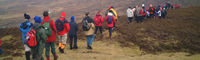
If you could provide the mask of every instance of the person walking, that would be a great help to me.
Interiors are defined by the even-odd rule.
[[[130,6],[127,10],[128,22],[129,23],[131,23],[133,18],[133,11]]]
[[[99,30],[101,35],[103,35],[102,32],[103,34],[102,28],[103,30],[102,25],[104,21],[103,18],[100,13],[100,12],[99,10],[96,14],[96,16],[94,18],[94,23],[96,28],[95,31],[95,36],[97,34],[98,28]]]
[[[110,10],[107,16],[106,15],[105,21],[107,22],[107,26],[109,31],[109,37],[111,40],[113,28],[115,23],[116,23],[114,16]]]
[[[69,22],[65,19],[66,15],[65,12],[61,12],[61,17],[57,20],[56,21],[56,27],[58,35],[59,41],[59,51],[62,53],[64,53],[64,49],[67,41],[67,35],[70,29],[70,27]]]

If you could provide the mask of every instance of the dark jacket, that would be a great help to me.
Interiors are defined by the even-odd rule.
[[[86,15],[84,19],[83,17],[83,20],[87,20],[89,24],[90,23],[94,23],[94,21],[91,17],[87,16]]]
[[[70,25],[69,35],[76,35],[78,30],[78,26],[76,22],[73,20],[71,20]]]

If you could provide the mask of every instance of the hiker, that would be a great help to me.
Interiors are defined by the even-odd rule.
[[[67,33],[68,33],[70,29],[69,22],[65,19],[66,15],[65,12],[61,12],[61,14],[60,18],[56,20],[56,27],[58,35],[59,41],[59,51],[62,53],[64,53],[64,49],[66,44],[67,38]]]
[[[33,60],[44,60],[43,56],[43,52],[45,45],[46,41],[48,38],[48,33],[46,32],[46,28],[43,28],[45,27],[41,24],[42,20],[40,16],[35,16],[34,18],[35,22],[31,30],[29,30],[31,31],[27,33],[26,39],[28,39],[27,42],[28,40],[28,44],[31,49],[32,57],[33,55]]]
[[[102,33],[103,33],[102,29],[102,25],[104,21],[102,16],[101,15],[99,10],[96,14],[96,16],[94,18],[94,23],[96,28],[95,31],[95,36],[97,34],[98,28],[100,30],[100,34],[103,35]]]
[[[109,30],[109,37],[111,40],[113,28],[115,23],[116,23],[114,16],[110,10],[107,16],[106,15],[105,21],[107,22],[107,26]]]
[[[154,17],[155,7],[154,9],[151,3],[148,10],[148,11],[150,14],[150,18],[153,18]]]
[[[30,57],[31,51],[30,47],[26,44],[25,39],[26,34],[30,31],[32,24],[30,21],[30,19],[31,17],[27,14],[25,12],[24,17],[24,22],[18,25],[21,27],[19,28],[22,33],[22,41],[24,45],[25,50],[26,60],[30,60]]]
[[[136,9],[134,13],[135,19],[137,23],[143,22],[142,21],[142,17],[143,17],[141,13],[140,15],[141,7],[137,6],[136,5]]]
[[[130,6],[127,10],[128,22],[129,23],[131,23],[133,18],[133,11]]]
[[[76,22],[75,21],[75,17],[73,16],[71,16],[70,27],[69,33],[70,43],[70,47],[71,51],[73,49],[78,49],[77,42],[77,38],[78,26]],[[73,46],[72,47],[72,45],[73,45]]]
[[[140,14],[142,14],[142,16],[143,16],[141,20],[143,21],[146,16],[147,10],[146,12],[146,8],[144,4],[142,4],[142,9],[140,10]]]
[[[161,13],[163,9],[162,8],[161,6],[159,10],[157,13],[158,13],[158,17],[161,18],[162,18],[162,13]]]
[[[82,25],[83,31],[84,31],[87,38],[87,49],[92,49],[92,45],[91,47],[93,41],[95,37],[94,31],[95,33],[95,27],[93,19],[89,17],[89,13],[88,11],[85,15],[85,16],[82,21]]]
[[[118,18],[118,15],[116,11],[116,9],[115,11],[113,6],[109,6],[109,8],[106,13],[106,17],[107,16],[109,11],[111,11],[111,12],[114,16],[117,22]],[[115,28],[115,23],[114,26]]]
[[[161,11],[161,17],[164,18],[166,17],[167,13],[166,9],[164,7]]]
[[[50,48],[51,50],[52,55],[53,53],[54,60],[57,60],[58,59],[58,55],[57,57],[55,49],[56,37],[56,27],[54,21],[50,19],[52,18],[49,17],[49,15],[48,11],[44,11],[43,14],[44,18],[43,19],[43,23],[42,21],[43,26],[47,26],[47,28],[49,28],[51,31],[47,33],[51,33],[50,37],[49,35],[48,38],[48,39],[45,44],[45,51],[46,59],[49,60],[50,60]],[[48,24],[49,25],[47,25],[47,24]]]
[[[0,38],[0,55],[2,54],[2,50],[1,47],[2,44],[1,40],[1,36]]]

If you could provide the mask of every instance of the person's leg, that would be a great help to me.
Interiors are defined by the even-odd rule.
[[[55,46],[55,42],[51,42],[50,47],[51,45],[51,53],[53,54],[54,58],[54,60],[57,60],[58,56],[56,55]]]
[[[77,49],[78,48],[77,45],[77,35],[75,33],[74,38],[74,48]]]
[[[95,30],[95,34],[97,34],[98,28],[98,26],[96,26]]]
[[[39,44],[39,56],[41,60],[44,60],[43,55],[43,51],[45,46],[45,42],[40,41]]]
[[[63,38],[62,42],[63,46],[60,48],[64,49],[66,44],[67,38],[67,34],[64,34],[62,40]]]
[[[113,28],[109,27],[109,36],[110,40],[112,36],[112,29]]]
[[[90,42],[90,46],[91,46],[93,41],[95,37],[94,35],[90,35],[92,36],[89,38],[91,38]]]
[[[87,48],[89,48],[90,36],[87,36]]]
[[[46,43],[45,46],[45,53],[47,60],[50,60],[50,43]]]
[[[99,28],[101,35],[103,35],[103,30],[101,25]]]
[[[30,56],[31,52],[30,53],[31,49],[25,44],[24,46],[25,50],[26,60],[30,60]]]
[[[128,17],[128,23],[130,23],[130,17]]]
[[[61,49],[62,45],[62,36],[58,36],[59,42],[59,49]]]
[[[73,41],[73,35],[69,35],[70,41],[70,49],[72,49]]]
[[[130,22],[131,23],[132,23],[133,17],[131,17]]]

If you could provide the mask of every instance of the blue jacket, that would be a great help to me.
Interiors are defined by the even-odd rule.
[[[76,22],[73,20],[71,20],[70,24],[70,28],[69,35],[76,35],[78,30],[78,26]]]
[[[20,28],[20,30],[22,33],[22,41],[25,45],[25,40],[24,42],[26,34],[30,31],[32,25],[33,24],[29,22],[31,21],[24,21],[27,23],[28,27],[26,29]],[[23,23],[19,24],[21,27],[22,24]]]

